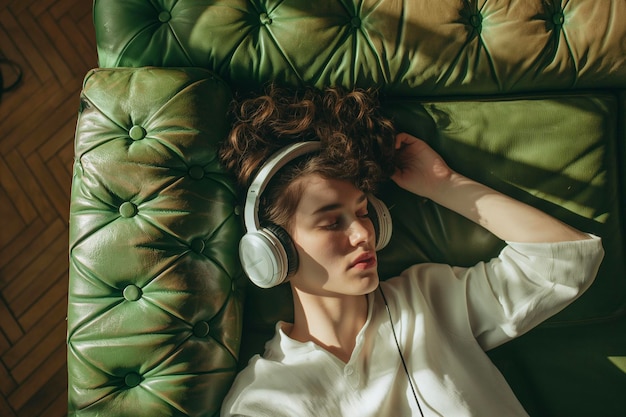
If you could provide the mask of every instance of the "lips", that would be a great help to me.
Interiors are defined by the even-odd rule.
[[[375,266],[377,262],[375,254],[371,252],[367,252],[359,256],[350,264],[350,268],[363,269],[367,269]]]

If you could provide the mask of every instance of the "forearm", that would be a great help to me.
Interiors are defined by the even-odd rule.
[[[442,181],[432,192],[428,197],[437,203],[458,213],[484,227],[502,240],[520,242],[553,242],[586,239],[587,235],[571,227],[533,207],[518,201],[477,182],[453,172],[447,179]]]

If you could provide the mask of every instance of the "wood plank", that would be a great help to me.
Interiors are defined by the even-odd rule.
[[[14,175],[24,195],[31,201],[32,205],[43,220],[47,223],[51,222],[56,216],[52,209],[52,205],[39,185],[33,176],[32,172],[27,165],[19,152],[16,149],[8,154],[6,160],[7,164]],[[23,209],[19,205],[18,209]]]
[[[73,175],[73,155],[67,158],[65,150],[69,149],[73,151],[73,140],[57,154],[56,157],[47,162],[50,169],[56,171],[55,180],[57,180],[66,197],[67,212],[69,217],[69,201],[71,194],[71,183]]]
[[[67,408],[67,393],[65,390],[65,395],[59,395],[58,386],[67,386],[67,372],[63,369],[53,375],[48,384],[44,385],[38,392],[34,394],[32,399],[25,404],[18,412],[20,416],[32,416],[45,415],[46,417],[61,416],[65,415]]]
[[[63,29],[69,39],[72,39],[73,45],[82,62],[80,66],[83,70],[83,76],[84,78],[86,68],[91,68],[96,66],[95,42],[85,37],[83,33],[81,32],[79,27],[71,17],[67,16],[63,16],[60,21],[60,25]],[[76,70],[74,74],[79,74]],[[89,17],[91,20],[91,15]]]
[[[57,153],[56,157],[61,160],[62,165],[64,166],[68,174],[71,176],[73,175],[73,169],[75,152],[74,147],[74,135],[71,142],[65,144],[65,146]]]
[[[42,236],[33,243],[31,262],[26,265],[3,290],[3,294],[6,301],[13,307],[19,307],[19,305],[12,306],[21,294],[37,281],[41,284],[46,280],[52,278],[56,278],[56,275],[50,276],[47,271],[48,268],[55,267],[55,263],[61,262],[63,265],[65,262],[59,259],[59,256],[64,257],[67,253],[67,235],[65,229],[59,234],[55,234],[57,227],[53,227],[52,231],[46,230]]]
[[[39,322],[48,314],[47,306],[53,306],[57,303],[62,303],[65,307],[65,312],[61,315],[63,319],[66,319],[67,314],[68,292],[68,270],[65,270],[57,279],[55,285],[43,297],[19,318],[19,322],[27,333],[35,330]]]
[[[46,360],[42,362],[40,366],[34,374],[30,375],[28,379],[21,384],[14,392],[9,395],[9,404],[15,409],[21,409],[42,387],[46,385],[51,378],[60,370],[66,367],[66,350],[65,343],[58,346]]]
[[[45,413],[41,414],[42,416],[49,417],[67,417],[68,401],[68,393],[67,389],[65,389],[59,393],[57,393],[57,397],[53,403],[49,406]],[[57,386],[68,387],[67,378],[67,372],[64,370],[58,372],[65,377],[65,382]]]
[[[98,65],[97,48],[97,44],[95,34],[95,29],[93,25],[93,21],[91,15],[87,15],[79,21],[77,25],[80,30],[83,34],[86,39],[91,39],[94,46],[94,52],[97,52],[94,55],[94,63],[89,67],[97,67]]]
[[[56,1],[54,5],[50,8],[50,13],[57,19],[72,11],[71,10],[77,7],[81,3],[86,3],[82,0],[65,0],[63,1]]]
[[[16,389],[17,385],[16,383],[2,362],[0,362],[0,392],[6,397]],[[1,395],[0,398],[4,398]]]
[[[15,319],[12,313],[0,296],[0,329],[6,336],[11,343],[15,343],[20,340],[24,333],[18,323]]]
[[[5,399],[4,397],[0,396],[0,416],[5,417],[17,417],[13,410]]]
[[[74,77],[72,72],[67,64],[60,55],[45,32],[40,26],[40,22],[36,21],[34,17],[29,13],[24,12],[18,15],[17,19],[32,42],[40,51],[45,51],[42,58],[47,62],[52,73],[59,82],[63,85]]]
[[[33,348],[39,344],[54,328],[61,320],[65,320],[67,309],[67,298],[62,293],[55,305],[50,309],[41,309],[45,312],[37,322],[38,326],[35,326],[7,351],[2,356],[2,362],[8,367],[12,369],[22,360],[29,355]],[[67,285],[58,285],[61,290],[67,292]]]
[[[39,81],[44,83],[54,78],[53,71],[41,54],[38,47],[32,41],[28,35],[24,31],[20,23],[16,20],[14,15],[8,9],[0,10],[0,23],[11,36],[15,44],[19,45],[22,52]]]
[[[0,157],[0,186],[2,186],[8,195],[11,196],[10,201],[16,208],[18,214],[25,223],[28,224],[35,220],[38,215],[34,205],[28,196],[21,187],[11,168],[9,166],[4,158]]]
[[[37,3],[42,1],[40,0],[12,0],[10,5],[8,7],[14,14],[18,14],[24,11],[30,6],[34,3]]]
[[[22,256],[25,252],[32,253],[31,243],[43,233],[41,232],[47,228],[41,219],[37,219],[25,227],[22,232],[8,246],[4,247],[1,253],[2,264],[0,266],[0,289],[4,288],[7,284],[11,282],[14,277],[30,263],[30,256]],[[64,226],[61,221],[56,221],[50,227],[58,226],[59,228],[56,234],[60,234]]]
[[[3,249],[8,245],[20,234],[25,225],[24,221],[19,215],[17,209],[13,203],[9,193],[8,195],[2,186],[0,186],[0,213],[0,289],[2,286],[2,277],[1,270],[4,264],[10,260],[10,259]]]
[[[45,271],[43,275],[39,275],[39,279],[33,280],[34,284],[27,291],[23,291],[14,301],[8,304],[25,331],[30,331],[30,327],[24,326],[20,319],[25,312],[32,309],[35,304],[37,307],[36,311],[43,312],[43,305],[38,301],[45,295],[49,297],[54,294],[58,296],[57,300],[63,297],[63,292],[68,290],[66,283],[67,279],[68,261],[63,255],[67,253],[67,245],[63,245],[63,249],[57,253],[57,258],[52,260],[50,264],[46,266]],[[63,282],[59,286],[57,277],[63,277]],[[55,288],[61,288],[60,294],[56,291],[50,292]],[[65,243],[68,243],[66,238]]]
[[[2,39],[1,51],[4,56],[18,64],[21,68],[23,74],[21,83],[13,90],[4,93],[0,102],[0,122],[9,117],[14,117],[13,110],[18,104],[24,101],[24,97],[28,97],[36,91],[37,85],[28,81],[33,76],[29,66],[17,45],[13,41],[0,22],[0,39]]]
[[[1,356],[10,349],[11,345],[8,340],[7,338],[1,330],[0,332],[0,356]]]
[[[67,327],[65,320],[60,320],[55,326],[34,348],[30,351],[28,356],[24,357],[16,366],[11,369],[11,374],[18,384],[22,383],[30,376],[37,372],[54,352],[59,347],[65,347],[65,335]]]
[[[0,103],[0,124],[3,134],[0,140],[0,150],[8,150],[14,148],[8,142],[7,138],[13,133],[9,126],[18,127],[23,120],[18,109],[25,106],[26,104],[30,105],[31,113],[33,112],[32,102],[25,102],[24,96],[28,96],[32,97],[43,93],[38,82],[31,82],[35,78],[27,66],[23,71],[23,76],[21,84],[15,89],[4,94]],[[15,55],[7,55],[13,59]]]
[[[56,103],[49,113],[45,116],[46,123],[37,122],[32,130],[28,134],[23,136],[18,148],[21,154],[25,157],[37,150],[47,142],[50,137],[57,133],[60,128],[64,125],[69,118],[76,117],[78,107],[80,90],[82,79],[75,78],[62,89],[64,93],[61,98],[60,103]]]
[[[69,218],[69,209],[71,193],[71,188],[72,174],[71,172],[72,164],[62,160],[60,157],[55,157],[48,161],[47,165],[51,171],[55,173],[53,178],[57,183],[58,187],[57,189],[61,194],[63,199],[63,203],[62,207],[57,207],[60,218]]]
[[[34,109],[31,100],[25,100],[18,106],[12,109],[12,117],[4,120],[0,124],[0,131],[6,132],[0,143],[0,153],[4,154],[10,152],[20,145],[24,137],[31,133],[37,126],[41,125],[43,120],[47,120],[52,112],[67,98],[65,91],[61,90],[57,84],[52,83],[48,83],[40,86],[37,95],[42,98]],[[20,94],[25,93],[20,90]]]
[[[68,13],[74,21],[79,21],[86,17],[93,21],[93,8],[91,2],[76,1],[73,6],[68,12]],[[93,29],[93,23],[92,26]]]
[[[49,11],[50,7],[58,0],[36,0],[36,1],[32,3],[28,9],[28,10],[32,15],[37,17],[46,12]]]
[[[47,12],[38,17],[38,22],[42,29],[47,35],[60,57],[63,59],[72,75],[72,79],[77,75],[82,74],[83,63],[77,51],[64,32],[57,23],[58,18],[54,18]],[[57,4],[66,3],[66,1],[60,2]]]
[[[68,144],[73,144],[74,137],[77,121],[77,112],[80,100],[80,93],[78,89],[74,92],[76,92],[74,105],[64,108],[64,112],[58,114],[66,118],[59,124],[61,126],[49,136],[47,140],[38,147],[37,151],[46,162],[52,158],[63,148]],[[68,97],[68,103],[72,103],[72,99]]]
[[[49,168],[40,157],[39,153],[33,153],[27,160],[28,166],[34,174],[35,179],[48,198],[58,215],[66,214],[69,203],[64,192],[57,181],[55,181],[56,172],[50,170]],[[63,170],[60,174],[64,175]]]

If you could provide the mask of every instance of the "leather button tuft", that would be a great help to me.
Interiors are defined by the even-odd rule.
[[[564,14],[561,12],[557,12],[552,16],[552,20],[555,26],[561,26],[564,24],[565,20]]]
[[[204,338],[208,336],[210,331],[210,328],[209,324],[205,321],[200,321],[193,326],[193,333],[195,337],[200,338]]]
[[[170,12],[166,11],[161,11],[158,16],[158,20],[162,23],[166,23],[171,20],[171,16]]]
[[[473,14],[472,16],[471,14],[469,21],[471,26],[475,28],[475,29],[479,29],[481,27],[482,23],[482,16],[479,14]]]
[[[124,379],[124,383],[125,383],[127,387],[132,388],[137,386],[141,383],[142,379],[142,378],[139,374],[132,372],[126,375]]]
[[[190,167],[188,171],[189,176],[193,179],[198,180],[202,179],[204,176],[204,169],[200,166],[197,165]]]
[[[146,132],[144,128],[138,125],[134,125],[129,131],[129,135],[131,139],[135,140],[139,140],[143,139],[146,135]]]
[[[193,251],[197,253],[201,253],[203,252],[205,248],[205,244],[203,240],[199,238],[192,240],[190,246]]]
[[[237,205],[233,208],[234,215],[239,216],[241,213],[241,206]]]
[[[138,301],[142,296],[142,292],[141,288],[140,288],[135,285],[131,284],[126,287],[123,292],[123,295],[126,300],[131,302]]]
[[[272,24],[272,20],[268,15],[268,14],[264,12],[262,13],[261,13],[259,17],[260,21],[263,25],[267,25]]]
[[[119,208],[119,212],[121,216],[125,218],[129,218],[135,216],[137,213],[137,207],[131,202],[124,202]]]
[[[361,19],[357,16],[353,16],[350,22],[350,23],[353,28],[360,28],[361,26]]]

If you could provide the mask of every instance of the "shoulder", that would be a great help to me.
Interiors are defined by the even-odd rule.
[[[253,356],[246,367],[238,374],[224,401],[222,408],[222,416],[241,415],[268,416],[274,417],[298,415],[307,416],[314,414],[303,413],[302,403],[299,399],[303,392],[313,393],[315,386],[321,386],[320,381],[332,380],[328,375],[328,367],[319,351],[314,348],[311,343],[305,344],[292,340],[285,335],[284,328],[288,323],[278,322],[276,326],[276,334],[267,342],[263,356],[257,355]]]
[[[327,400],[330,393],[328,381],[336,379],[338,375],[332,372],[333,368],[314,354],[303,358],[298,362],[292,360],[287,363],[259,356],[255,356],[249,363],[247,367],[239,373],[225,399],[221,411],[221,416],[234,416],[241,415],[250,416],[285,417],[298,416],[307,417],[320,415],[317,411]],[[322,415],[338,415],[333,412]]]
[[[267,389],[282,379],[279,367],[280,363],[265,359],[256,354],[249,362],[247,366],[237,375],[230,389],[223,402],[221,416],[240,415],[272,415],[270,412],[272,403],[277,403],[276,397],[273,392],[271,400],[267,395]]]
[[[440,303],[451,296],[455,292],[464,291],[464,285],[455,272],[455,268],[447,264],[435,263],[421,263],[412,266],[403,271],[400,275],[381,282],[380,287],[385,297],[378,294],[377,298],[381,304],[386,302],[393,312],[399,310],[406,312],[410,312],[414,315],[422,313],[427,309],[439,309],[448,302]]]
[[[412,266],[404,270],[400,275],[381,282],[381,286],[389,298],[398,299],[398,301],[419,295],[427,297],[433,291],[438,292],[445,288],[452,287],[459,284],[459,269],[447,264],[437,263],[420,263]]]

